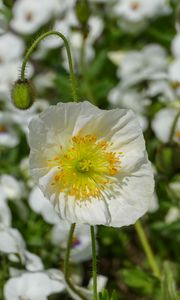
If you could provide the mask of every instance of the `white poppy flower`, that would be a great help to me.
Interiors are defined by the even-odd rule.
[[[170,101],[174,101],[177,98],[171,84],[169,80],[169,76],[167,72],[167,79],[161,80],[151,80],[148,85],[147,92],[147,96],[150,97],[157,97],[158,95],[158,100],[161,102],[166,103]]]
[[[175,60],[170,64],[169,69],[169,77],[172,83],[175,83],[175,86],[178,82],[178,88],[180,85],[180,58]]]
[[[0,35],[4,34],[8,29],[8,20],[6,15],[1,11],[0,16]],[[3,7],[2,3],[0,3],[0,4],[0,8],[2,11]]]
[[[0,95],[3,95],[4,98],[9,100],[11,97],[10,98],[10,93],[12,86],[17,79],[19,75],[19,71],[22,64],[21,60],[14,60],[16,61],[12,61],[0,64]],[[27,63],[26,74],[26,78],[30,78],[32,76],[33,72],[33,68],[32,64]]]
[[[78,224],[76,227],[72,243],[71,256],[71,261],[76,262],[76,263],[85,261],[90,259],[92,255],[91,245],[91,241],[90,230],[88,225],[84,225]],[[67,221],[61,220],[53,227],[52,234],[52,243],[59,247],[66,248],[69,229],[70,229],[70,225]]]
[[[175,197],[179,198],[180,201],[180,178],[177,178],[175,179],[169,183],[169,188],[175,196]]]
[[[59,220],[59,218],[57,214],[54,210],[52,205],[44,196],[41,190],[37,187],[35,187],[31,192],[29,198],[29,204],[32,210],[36,212],[37,213],[41,214],[43,218],[47,223],[52,224],[56,224]]]
[[[61,103],[55,106],[51,106],[43,113],[33,119],[30,124],[30,145],[31,149],[30,160],[30,167],[35,181],[48,199],[52,202],[60,217],[72,223],[101,224],[118,227],[126,225],[132,224],[147,211],[154,188],[153,174],[146,155],[144,140],[140,126],[132,111],[124,109],[117,109],[109,111],[101,110],[86,101],[82,103],[69,103],[65,104]]]
[[[88,285],[88,288],[80,287],[76,287],[81,293],[83,295],[89,300],[93,300],[93,279],[91,278]],[[100,275],[98,275],[97,278],[97,291],[98,293],[102,291],[105,287],[106,285],[108,280],[107,277]],[[71,290],[69,286],[66,286],[67,290],[71,296],[73,300],[81,300],[81,298]]]
[[[45,0],[41,1],[31,0],[18,0],[13,7],[13,17],[11,23],[10,23],[12,28],[19,33],[24,34],[31,34],[37,31],[40,27],[48,22],[55,12],[57,7],[58,1],[54,0]]]
[[[108,52],[108,57],[112,63],[113,63],[117,66],[120,66],[122,61],[125,57],[126,56],[126,52],[119,50],[117,51],[112,51]]]
[[[26,250],[26,246],[22,236],[18,230],[16,229],[1,225],[0,228],[0,252],[5,253],[9,255],[9,260],[12,261],[19,261],[24,264],[27,270],[32,271],[38,271],[43,269],[44,268],[43,264],[41,260],[37,255],[30,252]]]
[[[180,58],[180,33],[178,33],[174,38],[172,41],[172,45],[171,47],[173,55],[177,58]]]
[[[26,270],[33,272],[34,272],[38,271],[43,270],[44,266],[40,257],[37,255],[28,251],[25,251],[24,255],[25,259],[25,264]]]
[[[14,122],[17,123],[25,134],[28,135],[29,129],[28,131],[28,126],[30,121],[33,117],[46,109],[49,105],[48,101],[43,99],[37,99],[32,106],[28,110],[24,111],[20,110],[15,108],[11,102],[9,105],[10,110],[11,108],[11,117]]]
[[[10,226],[11,224],[12,217],[11,212],[8,206],[6,199],[6,195],[5,195],[3,190],[2,190],[0,186],[0,226],[4,225],[5,226]]]
[[[6,253],[18,253],[21,257],[25,247],[25,243],[21,235],[17,229],[0,226],[0,251]]]
[[[147,128],[148,124],[147,119],[144,115],[146,111],[146,109],[151,102],[146,96],[144,92],[140,92],[136,89],[131,89],[125,90],[121,88],[121,85],[118,85],[115,87],[109,92],[108,99],[112,107],[116,107],[132,109],[137,115],[140,124],[144,132]]]
[[[10,114],[5,112],[0,112],[0,147],[8,147],[12,148],[18,145],[19,141],[19,137],[17,132],[16,132],[14,128],[14,124],[11,119]]]
[[[152,128],[154,132],[158,139],[164,143],[167,143],[169,140],[172,127],[175,119],[178,113],[178,110],[174,108],[163,108],[165,109],[161,109],[155,116],[152,122]],[[179,118],[174,131],[174,135],[173,139],[178,142],[179,142],[180,138],[180,118]]]
[[[117,73],[118,77],[122,80],[122,87],[129,87],[139,83],[146,80],[163,79],[167,77],[167,59],[165,49],[158,45],[154,44],[150,44],[142,49],[141,51],[132,51],[128,52],[124,59],[122,61],[121,65],[118,69]]]
[[[8,199],[18,199],[22,197],[24,191],[24,187],[22,182],[17,180],[16,178],[12,176],[7,174],[3,174],[0,178],[0,187]]]
[[[180,219],[180,209],[176,207],[171,207],[165,217],[165,222],[168,224],[170,224]]]
[[[24,51],[24,44],[22,40],[18,37],[12,33],[8,32],[7,33],[1,36],[0,37],[0,66],[3,62],[4,63],[18,59],[21,57]],[[8,50],[11,49],[11,51]]]
[[[48,275],[47,273],[40,272],[34,273],[25,273],[20,276],[9,279],[6,283],[4,287],[4,294],[5,300],[17,300],[21,299],[26,300],[24,299],[33,300],[47,300],[49,295],[53,294],[54,293],[62,292],[64,289],[64,283],[56,280],[52,280]]]
[[[119,0],[115,6],[113,11],[116,15],[121,17],[126,20],[132,22],[132,24],[138,22],[143,21],[149,18],[152,18],[158,15],[162,15],[170,12],[170,8],[165,0],[158,0],[154,1],[148,0]]]

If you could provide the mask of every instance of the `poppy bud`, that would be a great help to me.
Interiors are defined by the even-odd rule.
[[[30,108],[32,105],[34,101],[35,96],[34,95],[34,90],[31,84],[27,79],[23,80],[19,79],[21,80],[16,81],[12,89],[12,94],[11,92],[12,98],[13,104],[14,104],[16,108],[24,110]]]
[[[85,24],[86,26],[90,15],[90,11],[88,1],[86,0],[77,0],[76,3],[75,9],[77,18],[78,18],[78,20],[81,24],[85,26]]]
[[[15,2],[15,0],[4,0],[2,1],[5,6],[9,8],[11,8]]]

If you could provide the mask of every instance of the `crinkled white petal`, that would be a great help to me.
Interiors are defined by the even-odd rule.
[[[179,112],[175,109],[171,108],[164,108],[166,109],[161,109],[155,116],[152,122],[152,128],[156,135],[158,139],[164,143],[168,142],[173,124],[174,121],[178,113]],[[177,122],[175,130],[180,130],[180,118],[178,122]],[[166,123],[166,127],[165,125]]]
[[[47,297],[53,293],[60,292],[64,289],[64,285],[60,282],[51,279],[48,275],[48,274],[40,272],[34,273],[25,273],[18,277],[16,277],[9,279],[6,283],[4,287],[4,296],[6,300],[19,300],[19,297],[31,300],[47,300]]]
[[[100,224],[117,227],[132,224],[148,210],[150,200],[152,197],[154,186],[152,170],[147,158],[144,140],[141,128],[137,119],[132,111],[125,109],[117,109],[109,111],[101,110],[95,107],[86,101],[85,103],[76,103],[60,104],[50,108],[39,116],[31,121],[30,126],[30,145],[31,149],[30,162],[33,177],[45,195],[53,204],[61,218],[71,223]],[[105,140],[111,143],[110,151],[122,152],[120,171],[113,178],[113,183],[102,193],[102,198],[98,199],[93,198],[85,201],[78,201],[73,197],[60,192],[51,185],[52,179],[58,171],[58,167],[47,168],[47,160],[55,154],[59,145],[66,148],[71,137],[78,134],[82,136],[90,134],[96,136],[98,140]]]

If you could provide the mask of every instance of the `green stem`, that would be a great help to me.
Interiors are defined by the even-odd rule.
[[[91,103],[95,104],[96,102],[93,95],[90,87],[89,80],[87,77],[87,67],[85,57],[85,44],[86,40],[84,36],[83,35],[82,46],[81,44],[80,59],[81,73],[83,77],[84,85],[86,89],[86,93],[88,98],[91,102]]]
[[[173,140],[174,133],[176,128],[177,123],[180,116],[180,112],[178,112],[176,116],[172,125],[171,132],[170,130],[169,142],[172,142]]]
[[[92,248],[92,252],[93,268],[93,300],[97,300],[98,299],[97,286],[97,269],[96,252],[96,242],[94,226],[91,226],[91,234]]]
[[[139,219],[135,224],[135,228],[140,240],[145,253],[146,253],[147,258],[150,266],[155,276],[157,276],[160,280],[161,276],[160,271],[155,259],[155,257],[152,250],[147,238],[144,230],[140,221]]]
[[[55,35],[59,37],[64,41],[64,45],[66,49],[68,58],[69,68],[70,72],[71,86],[73,98],[76,103],[78,100],[76,89],[76,79],[73,68],[72,58],[70,49],[69,44],[65,36],[59,32],[55,31],[48,31],[37,38],[30,48],[28,50],[24,58],[21,69],[21,79],[24,80],[25,78],[25,71],[26,65],[29,59],[31,54],[37,46],[39,42],[43,40],[45,38],[51,35]]]
[[[68,238],[66,251],[64,263],[64,273],[66,282],[69,288],[77,295],[83,300],[87,300],[87,299],[81,292],[77,287],[75,287],[70,279],[69,261],[70,257],[70,253],[72,242],[74,232],[76,223],[75,225],[75,223],[71,225],[69,233],[69,237]]]

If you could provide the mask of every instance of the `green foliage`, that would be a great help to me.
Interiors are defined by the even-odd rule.
[[[117,292],[114,290],[111,295],[110,295],[106,289],[103,290],[103,291],[99,293],[99,300],[119,300]]]
[[[165,261],[163,271],[162,283],[161,292],[161,296],[163,300],[176,300],[180,299],[177,293],[176,289],[176,285],[175,281],[172,267],[170,263]]]

